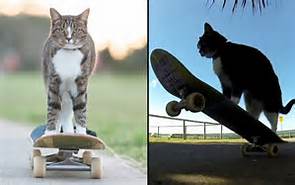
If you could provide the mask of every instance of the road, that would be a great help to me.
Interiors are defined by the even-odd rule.
[[[291,142],[287,144],[280,145],[280,154],[278,158],[269,158],[264,154],[258,154],[243,158],[240,153],[240,144],[236,143],[230,144],[213,143],[209,144],[180,144],[158,143],[153,143],[149,145],[149,179],[150,185],[234,185],[291,185],[295,184],[295,142]]]
[[[122,184],[127,185],[145,185],[147,181],[147,175],[140,170],[132,166],[126,161],[120,158],[115,155],[111,155],[110,152],[100,152],[103,158],[104,170],[104,179],[89,179],[89,172],[65,172],[61,171],[55,172],[51,171],[46,173],[46,178],[33,178],[30,166],[30,157],[32,149],[31,143],[29,138],[29,134],[33,127],[25,126],[28,124],[19,124],[7,121],[0,120],[0,154],[1,158],[0,163],[0,185],[33,185],[37,184],[48,185],[89,185],[93,184],[108,185],[118,185]]]

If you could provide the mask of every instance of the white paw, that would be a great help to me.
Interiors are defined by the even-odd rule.
[[[74,131],[73,124],[71,123],[66,123],[68,124],[63,124],[63,133],[74,133]]]
[[[86,135],[87,134],[86,131],[86,127],[82,127],[78,125],[76,125],[76,133],[78,134],[82,134]]]
[[[47,130],[46,128],[44,135],[52,135],[57,134],[57,131],[55,130]]]

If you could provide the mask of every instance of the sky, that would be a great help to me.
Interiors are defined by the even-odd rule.
[[[49,8],[52,7],[58,10],[62,15],[77,15],[83,12],[86,8],[90,8],[90,14],[88,20],[88,30],[95,42],[97,50],[100,51],[108,47],[113,57],[117,59],[121,59],[127,56],[129,52],[135,49],[141,48],[145,46],[147,41],[147,0],[68,0],[8,0],[0,0],[0,14],[12,16],[23,13],[40,16],[45,16],[49,17]]]
[[[204,22],[208,22],[213,28],[226,37],[229,41],[247,45],[257,48],[266,55],[271,62],[275,72],[278,76],[282,92],[283,105],[286,105],[288,101],[295,97],[295,74],[294,76],[295,66],[294,56],[295,48],[295,28],[294,17],[295,1],[291,0],[281,1],[270,1],[270,6],[260,12],[253,13],[249,6],[245,9],[239,8],[233,15],[231,11],[232,5],[232,1],[222,10],[221,2],[217,1],[211,8],[206,4],[206,0],[149,0],[149,53],[156,48],[161,48],[167,50],[175,56],[195,75],[221,92],[221,87],[219,81],[212,68],[212,59],[202,58],[198,52],[196,44],[199,38],[203,33]],[[170,100],[179,100],[166,92],[156,78],[149,63],[149,113],[166,116],[165,107]],[[279,130],[295,129],[295,106],[288,114],[284,116],[283,124],[277,126]],[[214,121],[202,113],[192,113],[183,111],[178,117],[204,121]],[[181,122],[175,122],[167,121],[150,117],[150,132],[156,132],[154,125],[181,125]],[[175,129],[168,128],[161,131],[168,133],[183,131],[180,127]],[[266,120],[263,114],[259,119],[269,127],[270,125]],[[241,99],[240,106],[244,108],[244,100]],[[212,131],[216,132],[220,128],[216,128]],[[190,132],[194,132],[191,128]]]

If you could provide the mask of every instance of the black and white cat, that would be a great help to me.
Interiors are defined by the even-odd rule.
[[[213,70],[220,80],[223,94],[234,102],[238,104],[243,92],[244,94],[246,109],[254,118],[258,119],[262,111],[263,111],[266,117],[270,123],[271,127],[274,132],[277,130],[278,113],[287,114],[295,103],[295,99],[293,99],[284,107],[282,103],[281,91],[278,79],[267,57],[257,49],[249,46],[228,42],[226,38],[213,29],[208,23],[205,23],[204,28],[204,34],[199,39],[197,46],[202,57],[213,58]]]

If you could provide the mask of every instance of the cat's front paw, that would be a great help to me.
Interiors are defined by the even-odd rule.
[[[63,125],[63,133],[67,133],[70,134],[74,133],[74,131],[73,124],[70,122]]]
[[[77,124],[76,129],[76,133],[78,134],[82,134],[86,135],[87,134],[86,131],[86,127],[78,126]]]
[[[52,135],[57,134],[57,131],[55,130],[48,130],[46,129],[44,133],[44,135]]]

